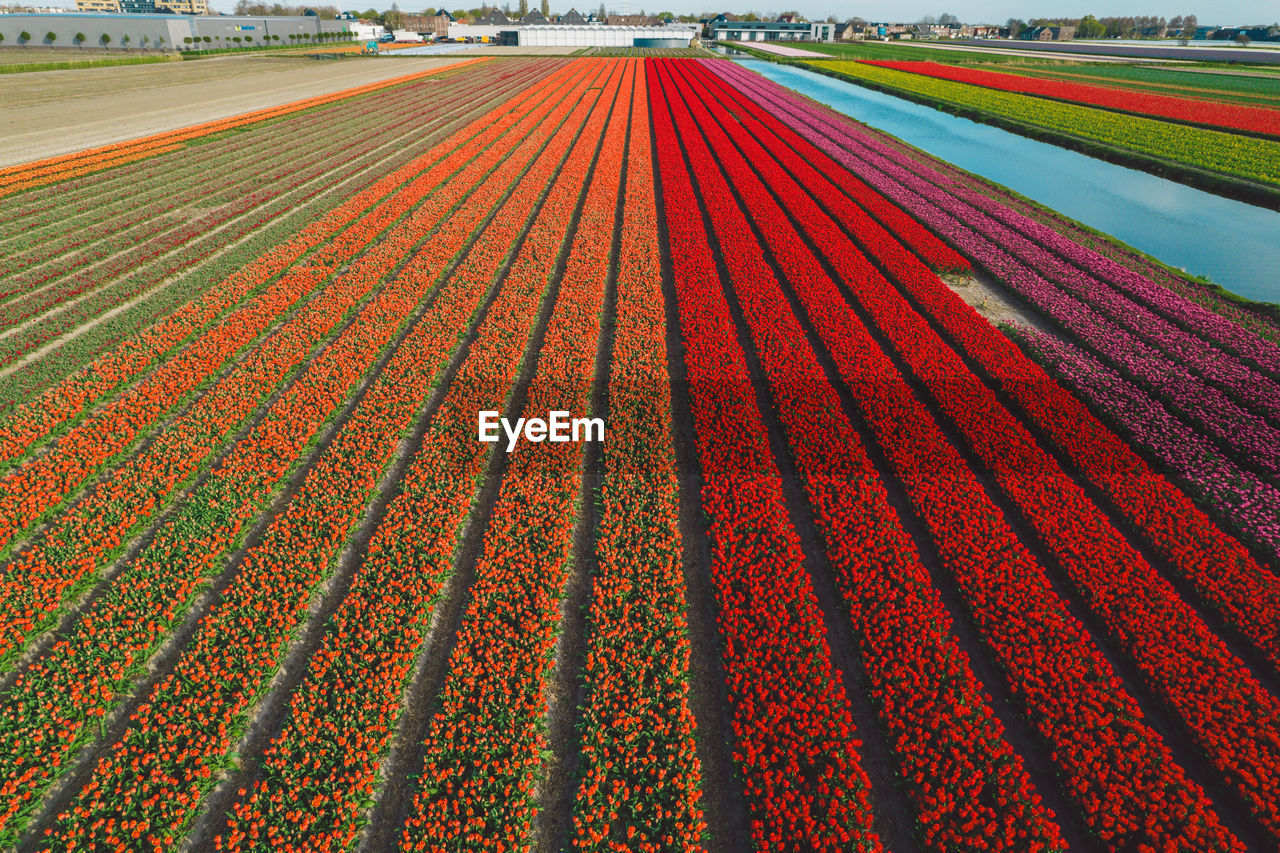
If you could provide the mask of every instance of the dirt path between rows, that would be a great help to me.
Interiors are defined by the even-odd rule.
[[[5,103],[5,114],[0,126],[0,166],[8,166],[135,138],[333,92],[460,61],[460,56],[349,59],[340,62],[276,56],[232,56],[188,62],[35,72],[0,76],[0,103]]]

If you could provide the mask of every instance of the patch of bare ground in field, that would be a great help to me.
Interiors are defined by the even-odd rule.
[[[992,324],[998,326],[1011,323],[1035,328],[1041,331],[1049,331],[1044,323],[1034,311],[1028,308],[1012,293],[997,283],[984,271],[975,270],[967,273],[940,273],[939,278],[958,296]]]
[[[162,63],[0,75],[0,102],[5,104],[6,120],[0,130],[0,166],[8,166],[136,138],[305,99],[459,62],[466,57],[404,57],[397,61],[319,62],[305,58],[264,56],[229,56],[182,63]]]

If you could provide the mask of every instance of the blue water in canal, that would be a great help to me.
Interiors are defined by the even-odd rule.
[[[760,60],[739,60],[762,75],[963,168],[998,183],[1097,230],[1107,233],[1169,264],[1209,279],[1229,290],[1252,299],[1280,303],[1280,212],[1230,200],[1142,172],[1113,164],[819,74]]]

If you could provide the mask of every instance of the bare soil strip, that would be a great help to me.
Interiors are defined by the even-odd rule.
[[[404,57],[396,61],[317,62],[306,58],[263,56],[223,56],[193,62],[152,64],[0,75],[0,102],[6,103],[6,120],[0,133],[0,167],[74,152],[326,94],[459,61],[459,57]]]

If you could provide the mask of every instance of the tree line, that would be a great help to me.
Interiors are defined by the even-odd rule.
[[[1198,26],[1196,15],[1178,15],[1168,19],[1161,16],[1128,16],[1100,17],[1090,14],[1079,18],[1034,18],[1027,21],[1011,18],[1005,23],[1014,38],[1026,26],[1075,26],[1075,38],[1091,39],[1106,38],[1193,38]]]

